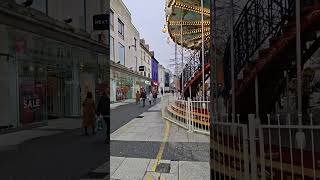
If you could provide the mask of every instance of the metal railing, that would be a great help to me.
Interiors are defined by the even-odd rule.
[[[319,143],[320,131],[320,126],[315,124],[312,114],[308,117],[309,123],[302,125],[298,125],[290,114],[283,117],[279,115],[267,115],[267,121],[261,122],[257,119],[254,114],[248,115],[248,124],[241,124],[239,114],[233,123],[226,120],[232,118],[223,118],[226,122],[219,122],[214,119],[212,127],[211,136],[213,157],[212,160],[214,174],[211,175],[217,179],[224,179],[228,178],[239,179],[293,179],[320,179],[320,147]],[[284,122],[282,119],[286,119]]]
[[[210,116],[209,109],[210,103],[208,99],[204,100],[199,99],[191,100],[189,97],[188,100],[180,99],[180,97],[169,95],[168,94],[163,96],[161,100],[162,116],[164,119],[168,120],[177,125],[186,129],[190,132],[196,132],[208,135],[210,134]]]
[[[247,4],[243,8],[233,28],[234,30],[234,43],[235,73],[233,78],[237,79],[236,78],[244,66],[249,63],[253,59],[251,59],[268,39],[278,36],[281,31],[281,27],[285,22],[285,18],[289,17],[294,15],[295,9],[294,4],[295,0],[248,0]],[[231,70],[230,66],[231,62],[230,49],[230,38],[229,36],[224,55],[225,83],[225,87],[227,91],[231,89]]]

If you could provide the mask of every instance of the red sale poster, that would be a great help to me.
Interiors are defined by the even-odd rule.
[[[45,93],[44,92],[44,88],[42,84],[22,84],[20,87],[20,123],[25,124],[33,122],[41,121],[43,114],[42,108],[43,108],[44,97]]]

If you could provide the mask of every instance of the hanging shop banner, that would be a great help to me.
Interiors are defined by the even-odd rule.
[[[142,72],[140,71],[145,71],[145,66],[139,66],[139,71]]]
[[[20,121],[23,125],[24,124],[41,121],[43,115],[42,112],[43,105],[45,92],[45,89],[42,84],[38,84],[34,85],[30,84],[22,84],[20,87],[20,110],[21,112]]]
[[[94,30],[108,30],[109,28],[109,16],[106,14],[100,14],[98,15],[94,15],[93,18],[93,26]]]
[[[155,86],[159,86],[159,83],[156,81],[152,81],[152,85]]]
[[[151,85],[151,82],[146,80],[145,83],[145,85]]]

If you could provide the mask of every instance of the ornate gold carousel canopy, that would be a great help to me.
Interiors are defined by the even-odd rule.
[[[209,39],[210,31],[210,0],[203,0],[203,10],[202,12],[201,4],[201,0],[167,0],[166,5],[166,18],[168,30],[170,36],[175,43],[181,45],[181,26],[182,28],[182,44],[185,48],[192,49],[196,49],[201,47],[202,41],[202,21],[201,14],[203,11],[204,38],[205,41]]]

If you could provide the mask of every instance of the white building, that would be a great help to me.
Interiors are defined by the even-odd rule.
[[[138,31],[132,23],[131,14],[125,5],[121,0],[110,0],[110,59],[117,63],[118,63],[132,70],[136,70],[140,47],[139,45],[140,35]]]
[[[124,99],[128,99],[135,98],[135,92],[140,91],[140,89],[149,86],[151,82],[148,70],[150,71],[149,65],[145,62],[148,62],[148,58],[142,57],[143,52],[149,48],[142,48],[140,41],[140,35],[137,29],[132,23],[131,14],[125,5],[122,0],[110,0],[110,59],[111,63],[110,70],[110,80],[111,86],[110,98],[112,102],[119,101]],[[139,65],[146,65],[146,72],[139,72]]]
[[[160,64],[159,63],[158,70],[158,77],[159,85],[159,89],[160,93],[162,91],[164,91],[165,87],[164,89],[165,85],[165,72],[166,70],[164,66]]]
[[[147,45],[144,39],[141,39],[140,42],[140,62],[139,66],[143,66],[145,67],[145,71],[144,72],[140,72],[141,74],[142,75],[146,77],[151,78],[151,59],[153,55],[149,48],[149,47],[148,43]]]

